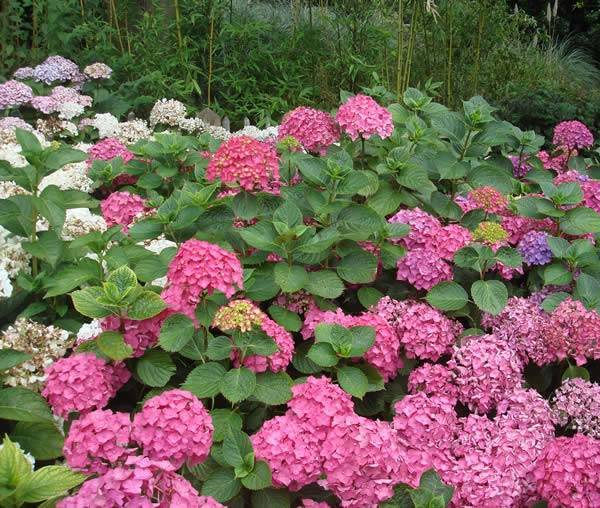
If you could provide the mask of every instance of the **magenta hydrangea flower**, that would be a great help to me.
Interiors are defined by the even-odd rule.
[[[161,326],[168,313],[165,311],[151,318],[142,320],[133,320],[125,318],[120,318],[116,316],[110,316],[103,319],[101,324],[104,331],[122,331],[125,342],[133,348],[133,356],[136,357],[142,356],[147,349],[154,346],[158,341]]]
[[[594,137],[586,125],[581,122],[575,120],[573,121],[564,121],[555,126],[553,136],[553,144],[556,146],[560,146],[565,147],[569,150],[589,148],[594,144]]]
[[[577,433],[574,437],[558,437],[551,440],[545,447],[537,463],[533,472],[539,496],[548,502],[548,508],[594,508],[600,505],[600,441]]]
[[[407,357],[437,361],[442,355],[450,353],[456,340],[463,330],[463,326],[458,322],[447,317],[438,310],[425,303],[413,301],[398,301],[385,296],[380,300],[375,308],[375,312],[384,317],[394,328],[403,347]]]
[[[566,379],[557,390],[553,397],[552,402],[554,412],[561,426],[568,426],[578,432],[587,435],[596,439],[600,439],[600,385],[580,378],[574,378],[572,379]]]
[[[454,353],[448,365],[455,375],[455,382],[459,390],[459,400],[466,405],[473,411],[483,414],[491,410],[509,393],[521,386],[523,369],[523,364],[516,352],[510,348],[506,342],[494,335],[484,335],[480,336],[470,336],[463,339],[463,344],[459,347],[455,347]]]
[[[302,502],[301,507],[304,508],[330,508],[329,504],[325,502],[321,502],[315,501],[311,499],[302,499]]]
[[[509,155],[508,157],[512,164],[513,168],[513,175],[517,178],[522,178],[533,168],[528,164],[527,157],[522,157],[520,160],[519,156]]]
[[[108,227],[117,225],[121,225],[123,232],[127,232],[130,226],[138,216],[144,213],[147,209],[144,199],[138,195],[123,191],[118,191],[110,194],[108,197],[101,201],[100,206],[103,217]]]
[[[548,401],[541,396],[536,390],[530,389],[516,388],[513,392],[508,394],[505,398],[498,403],[497,410],[496,421],[506,427],[527,429],[533,432],[538,432],[540,436],[549,439],[553,437],[555,430],[554,425],[557,420],[550,407]]]
[[[468,196],[468,199],[475,204],[476,208],[481,209],[489,213],[493,213],[498,214],[502,212],[506,209],[508,202],[505,196],[501,194],[498,190],[490,186],[482,186],[484,187],[477,188],[471,191]]]
[[[368,139],[374,135],[378,135],[383,139],[388,138],[393,132],[394,128],[391,114],[386,108],[382,107],[372,98],[362,94],[358,94],[348,99],[339,109],[336,116],[336,119],[341,128],[353,141],[360,137],[363,139]]]
[[[470,231],[466,228],[457,224],[452,224],[440,228],[437,233],[434,241],[435,249],[442,259],[452,260],[457,251],[471,243],[473,239]]]
[[[440,282],[452,280],[453,276],[452,268],[435,250],[426,249],[409,250],[397,263],[397,270],[396,279],[402,281],[407,281],[417,289],[428,290]]]
[[[328,147],[339,140],[339,130],[334,118],[328,113],[315,109],[307,107],[299,107],[287,113],[283,118],[278,130],[278,142],[286,137],[291,136],[300,142],[305,150],[324,156]]]
[[[276,151],[271,145],[246,136],[236,136],[228,140],[220,146],[210,159],[205,175],[207,180],[212,181],[218,178],[222,183],[231,187],[238,186],[248,191],[259,191],[278,192],[280,183],[279,176],[279,159]]]
[[[409,234],[405,237],[401,238],[397,242],[411,249],[430,248],[437,243],[437,237],[443,226],[438,219],[417,207],[413,209],[406,209],[400,210],[387,221],[393,223],[408,224],[410,228]]]
[[[255,372],[264,372],[268,370],[272,372],[277,372],[284,371],[291,362],[294,350],[294,341],[292,335],[276,322],[265,316],[260,325],[261,330],[274,340],[278,348],[278,351],[268,356],[254,355],[245,357],[242,364]]]
[[[72,61],[61,56],[49,56],[45,61],[33,68],[32,76],[36,81],[40,81],[48,85],[55,81],[62,81],[77,80],[80,76],[79,67]]]
[[[169,265],[167,276],[167,288],[163,291],[162,296],[165,301],[175,312],[182,312],[195,319],[194,311],[204,293],[211,295],[215,290],[223,293],[230,299],[238,289],[243,289],[243,270],[240,262],[234,254],[214,244],[194,239],[190,239],[181,245]]]
[[[570,156],[577,155],[576,151],[569,152],[569,150],[558,149],[560,150],[556,153],[550,154],[545,151],[538,152],[537,156],[542,163],[543,167],[548,170],[553,170],[560,173],[567,170]]]
[[[173,389],[164,392],[148,400],[141,411],[134,416],[132,434],[132,440],[140,444],[145,455],[155,460],[166,460],[172,463],[177,470],[186,462],[192,466],[200,463],[205,460],[209,453],[212,442],[213,426],[209,412],[205,409],[201,401],[188,391],[177,389]]]
[[[131,428],[131,421],[128,413],[115,413],[110,410],[95,410],[74,421],[70,428],[64,444],[63,452],[68,465],[72,468],[87,473],[106,473],[110,468],[123,463],[133,453],[133,449],[129,447]]]
[[[45,369],[46,379],[42,392],[56,415],[67,418],[70,413],[75,411],[84,414],[95,409],[104,408],[110,399],[115,395],[117,390],[114,375],[114,367],[108,364],[103,360],[90,353],[80,353],[58,360]]]
[[[525,263],[532,265],[544,265],[549,263],[552,259],[553,254],[548,244],[547,238],[548,234],[542,231],[532,231],[523,236],[523,237],[519,243],[518,249]]]
[[[429,396],[444,396],[455,401],[458,399],[458,389],[454,384],[454,374],[444,365],[427,363],[411,371],[408,380],[408,389],[411,394],[422,392]]]
[[[517,245],[526,234],[532,231],[544,231],[552,234],[552,233],[556,232],[556,225],[550,218],[544,219],[535,219],[511,214],[503,216],[501,224],[503,228],[508,234],[507,241],[512,245]]]
[[[106,161],[110,161],[115,158],[120,157],[124,163],[128,163],[134,158],[134,154],[128,150],[126,146],[118,140],[114,138],[104,138],[92,146],[88,151],[88,157],[87,161],[88,165],[92,165],[93,161],[97,160]]]
[[[19,107],[28,103],[33,99],[33,90],[27,85],[15,80],[10,80],[0,84],[0,110],[15,107]]]

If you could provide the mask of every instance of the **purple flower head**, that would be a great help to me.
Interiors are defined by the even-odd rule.
[[[532,231],[525,234],[519,243],[518,249],[526,263],[530,265],[544,265],[550,262],[552,258],[552,252],[548,245],[547,238],[547,233],[542,231]]]

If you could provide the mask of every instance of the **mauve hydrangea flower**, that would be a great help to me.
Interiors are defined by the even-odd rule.
[[[55,81],[67,81],[79,78],[80,76],[79,67],[73,62],[61,56],[50,56],[45,61],[33,68],[32,76],[36,80],[49,85]]]
[[[396,279],[409,282],[417,289],[428,290],[440,282],[452,280],[453,276],[452,268],[435,250],[426,249],[409,250],[397,263],[397,270]]]
[[[133,453],[133,449],[129,447],[131,428],[131,422],[129,414],[116,412],[109,410],[95,410],[74,421],[70,428],[64,444],[63,452],[68,465],[72,468],[87,473],[106,473],[110,468],[122,463]]]
[[[10,80],[0,84],[0,110],[15,107],[19,107],[30,102],[33,98],[33,90],[27,85],[15,80]]]
[[[538,152],[537,156],[542,163],[544,168],[548,170],[553,170],[559,173],[565,171],[568,167],[568,162],[571,155],[577,155],[576,151],[570,153],[561,149],[558,153],[550,154],[546,151],[542,151]]]
[[[548,234],[542,231],[531,231],[524,236],[519,243],[518,249],[525,263],[532,265],[544,265],[549,263],[552,259],[553,254],[548,244],[547,238]]]
[[[459,422],[454,407],[456,400],[445,396],[428,397],[425,393],[420,393],[406,396],[393,407],[395,415],[392,422],[392,427],[396,432],[401,445],[404,459],[408,467],[410,475],[407,482],[417,488],[422,473],[433,468],[440,473],[450,471],[452,464],[451,445],[458,430]]]
[[[336,119],[341,128],[353,141],[359,138],[368,139],[374,135],[378,135],[383,139],[390,137],[394,129],[391,113],[385,108],[381,106],[372,98],[363,94],[359,94],[351,97],[338,109]]]
[[[214,244],[194,239],[190,239],[182,244],[170,263],[167,275],[168,285],[162,294],[164,300],[175,312],[182,312],[194,319],[194,311],[201,298],[205,293],[211,295],[215,290],[223,293],[230,299],[238,289],[243,289],[243,272],[240,261],[234,254]]]
[[[205,460],[209,453],[212,442],[213,428],[212,421],[209,413],[204,407],[201,401],[188,391],[177,389],[173,389],[164,392],[146,401],[142,410],[134,416],[131,438],[143,448],[144,455],[154,460],[169,460],[177,470],[186,462],[192,466],[198,464]]]
[[[117,225],[121,225],[123,232],[127,232],[129,227],[137,216],[144,213],[147,210],[144,199],[137,195],[122,191],[111,193],[108,197],[101,201],[100,205],[103,217],[108,227]]]
[[[552,233],[556,231],[556,224],[550,218],[542,219],[537,219],[510,214],[502,217],[501,225],[508,235],[507,240],[510,244],[514,245],[518,244],[523,237],[528,233],[532,231],[545,231],[549,233]]]
[[[584,123],[574,120],[576,121],[564,121],[555,126],[553,136],[553,144],[556,146],[560,146],[565,147],[569,150],[585,148],[590,148],[594,142],[594,137]]]
[[[112,74],[112,70],[109,66],[105,64],[100,62],[96,62],[85,67],[83,72],[88,78],[97,80],[104,79],[109,79]]]
[[[427,363],[411,371],[408,380],[408,391],[412,394],[422,392],[429,396],[444,396],[455,401],[458,399],[458,389],[454,384],[454,374],[444,365]]]
[[[22,80],[29,79],[33,77],[33,69],[34,68],[25,66],[18,69],[14,72],[13,76],[15,79]]]
[[[88,150],[88,158],[87,162],[90,166],[95,160],[110,161],[118,157],[122,159],[124,163],[127,163],[134,158],[134,154],[128,150],[126,146],[118,140],[114,138],[105,138],[98,142]]]
[[[509,393],[521,386],[523,369],[523,364],[516,352],[509,348],[507,342],[493,335],[467,336],[460,347],[455,347],[454,353],[448,365],[455,375],[455,382],[459,390],[459,400],[466,405],[473,411],[483,414],[491,410]]]
[[[395,243],[399,243],[410,249],[423,248],[430,248],[437,243],[437,239],[442,225],[438,219],[417,207],[413,209],[406,209],[400,210],[387,221],[393,223],[408,224],[410,228],[409,234],[401,239],[395,240]]]
[[[135,320],[114,316],[110,316],[102,320],[101,326],[104,331],[122,331],[125,343],[133,348],[133,356],[136,357],[142,356],[147,349],[154,346],[158,341],[161,325],[166,316],[167,312],[163,312],[149,319],[139,320]]]
[[[600,506],[600,441],[577,433],[574,437],[557,437],[547,443],[537,463],[533,472],[539,496],[547,502],[549,508],[595,508]]]
[[[95,409],[104,408],[110,399],[115,395],[118,388],[114,367],[91,353],[81,353],[57,360],[46,369],[46,379],[42,393],[52,408],[55,414],[64,418],[68,417],[69,413],[76,411],[83,414]]]
[[[528,163],[526,157],[519,158],[519,156],[509,155],[508,157],[512,164],[513,168],[513,175],[517,178],[521,178],[525,176],[532,168]]]
[[[552,401],[553,410],[561,426],[568,426],[578,432],[600,440],[600,385],[580,378],[574,378],[572,379],[566,379],[554,394]]]
[[[380,300],[375,308],[375,312],[385,318],[386,321],[392,325],[403,347],[407,357],[436,361],[443,355],[450,353],[456,340],[463,330],[463,326],[458,322],[447,317],[441,312],[426,303],[414,301],[398,301],[386,296]]]
[[[328,147],[339,140],[339,130],[334,118],[328,113],[313,108],[305,107],[299,107],[285,114],[279,127],[277,140],[280,141],[288,136],[292,136],[299,141],[305,150],[324,156]]]
[[[224,184],[230,186],[239,186],[248,191],[266,191],[271,192],[278,191],[279,185],[279,162],[276,150],[267,143],[261,142],[247,136],[238,136],[230,139],[221,145],[213,155],[206,170],[206,179],[212,181],[218,178]]]
[[[468,199],[474,203],[478,209],[481,209],[489,213],[499,214],[505,210],[508,203],[506,197],[493,187],[489,186],[482,186],[484,187],[477,188],[471,191],[468,196]]]

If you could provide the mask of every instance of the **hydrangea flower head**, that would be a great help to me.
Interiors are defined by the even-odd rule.
[[[362,94],[358,94],[348,99],[339,109],[336,116],[336,119],[341,128],[353,141],[359,138],[368,139],[374,135],[379,135],[383,140],[391,135],[394,129],[391,114],[386,108],[382,107],[372,98]]]
[[[177,127],[185,117],[187,112],[187,108],[182,102],[172,99],[166,99],[164,98],[157,101],[154,105],[149,116],[149,125],[154,128],[156,125],[161,124],[173,127]]]
[[[542,219],[537,219],[510,214],[508,215],[503,215],[501,223],[503,228],[508,234],[507,240],[510,244],[514,245],[518,244],[523,237],[529,232],[534,231],[545,231],[549,233],[554,233],[556,229],[556,225],[550,218]]]
[[[525,176],[532,168],[527,162],[527,158],[523,157],[521,159],[517,156],[513,155],[508,156],[512,164],[513,168],[513,175],[517,178],[521,178]]]
[[[243,360],[242,364],[255,372],[264,372],[268,370],[272,372],[277,372],[284,371],[291,362],[294,350],[294,341],[292,335],[280,325],[265,315],[259,327],[265,334],[273,339],[277,347],[277,351],[269,356],[255,355],[246,356]],[[234,353],[234,364],[239,365],[239,361]]]
[[[547,241],[547,233],[542,231],[531,231],[523,236],[518,246],[518,249],[525,262],[530,265],[545,265],[551,261],[553,255]]]
[[[87,473],[106,473],[109,468],[124,462],[128,456],[133,453],[133,449],[128,447],[130,442],[131,424],[129,413],[115,413],[110,410],[95,410],[81,417],[73,422],[65,441],[63,452],[68,465],[72,468]]]
[[[438,219],[417,207],[413,209],[404,209],[400,210],[387,221],[393,223],[408,224],[410,228],[409,234],[405,237],[401,238],[398,242],[410,249],[421,248],[430,248],[437,243],[437,237],[443,226]]]
[[[0,110],[9,108],[18,107],[28,103],[33,99],[33,90],[27,85],[15,80],[10,80],[0,84]]]
[[[133,356],[136,357],[142,356],[147,349],[155,345],[158,341],[161,326],[166,316],[167,312],[165,311],[151,318],[140,320],[135,320],[113,316],[109,316],[103,319],[101,324],[103,331],[122,331],[125,343],[133,348]]]
[[[113,71],[109,66],[105,64],[100,62],[96,62],[85,67],[83,73],[89,78],[94,80],[107,79],[111,77]]]
[[[553,135],[553,144],[556,146],[562,146],[568,148],[569,150],[586,148],[590,148],[594,142],[593,135],[583,122],[575,121],[565,121],[561,122],[555,127]]]
[[[95,160],[110,161],[115,158],[120,157],[126,164],[134,158],[134,154],[127,149],[125,145],[118,140],[114,138],[107,137],[98,142],[88,150],[88,158],[87,162],[90,166]]]
[[[46,379],[42,393],[52,408],[55,414],[64,418],[68,417],[69,413],[76,411],[83,414],[95,409],[102,409],[115,394],[118,388],[114,367],[108,364],[103,360],[90,353],[79,353],[56,361],[46,369]]]
[[[537,156],[542,163],[544,168],[548,170],[553,170],[559,173],[565,171],[568,167],[568,163],[571,155],[576,155],[576,152],[571,152],[570,154],[568,150],[558,149],[560,150],[556,153],[548,154],[550,153],[543,151],[538,152]]]
[[[33,76],[33,68],[31,67],[26,66],[24,67],[19,68],[13,73],[13,77],[18,80],[22,80],[31,79]]]
[[[321,155],[325,155],[328,147],[339,140],[339,131],[336,123],[333,117],[328,113],[315,109],[307,107],[299,107],[287,113],[284,116],[278,131],[278,142],[289,136],[291,136],[299,141],[305,150]]]
[[[135,218],[146,211],[146,206],[143,198],[137,195],[122,191],[112,193],[102,201],[100,205],[103,217],[108,227],[117,225],[121,225],[124,232],[128,231],[129,226],[133,223]]]
[[[254,303],[246,299],[241,299],[232,301],[218,309],[213,320],[212,326],[220,329],[224,331],[238,330],[242,332],[247,332],[260,325],[266,316]]]
[[[61,56],[49,56],[45,61],[33,68],[32,77],[37,81],[39,81],[49,85],[55,81],[68,81],[81,78],[80,77],[79,67],[72,61]]]
[[[207,180],[212,181],[218,178],[224,184],[230,186],[238,186],[248,191],[277,191],[279,187],[279,162],[277,152],[271,145],[256,140],[247,136],[236,136],[223,143],[212,156],[206,171]]]
[[[416,249],[408,251],[397,263],[397,280],[406,281],[413,285],[417,289],[428,290],[440,282],[452,280],[453,276],[452,267],[438,253],[431,249]]]
[[[502,225],[495,222],[485,221],[479,224],[473,232],[473,240],[491,245],[495,245],[500,244],[506,241],[508,237],[508,233],[502,226]]]
[[[477,208],[481,209],[489,213],[500,213],[504,211],[508,203],[506,197],[493,187],[489,186],[485,186],[472,190],[467,197],[475,204]]]
[[[427,363],[411,371],[408,380],[408,389],[411,394],[422,392],[431,397],[439,396],[443,396],[456,401],[458,398],[458,390],[454,384],[454,374],[445,365]]]
[[[561,425],[571,427],[577,432],[587,435],[596,439],[600,439],[600,385],[580,378],[573,378],[571,379],[566,379],[557,390],[552,400],[553,409]]]
[[[186,462],[192,466],[200,463],[205,460],[209,453],[212,442],[213,427],[210,415],[203,405],[201,401],[188,391],[172,388],[148,400],[141,411],[134,416],[131,439],[141,445],[145,456],[149,457],[154,460],[168,460],[177,469]]]
[[[457,251],[471,243],[473,239],[471,232],[466,228],[457,224],[450,224],[439,229],[435,239],[435,249],[441,257],[447,260],[452,260]]]

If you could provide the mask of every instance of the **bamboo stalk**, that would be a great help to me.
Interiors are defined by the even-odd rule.
[[[451,14],[451,9],[450,4],[447,8],[447,18],[448,41],[447,64],[446,66],[447,70],[446,78],[447,84],[446,99],[448,107],[450,104],[452,93],[451,75],[452,71],[452,64],[453,42],[453,33],[452,24],[453,18]]]
[[[81,16],[83,20],[85,17],[84,0],[80,0],[80,4]]]
[[[476,61],[475,65],[474,88],[474,93],[476,94],[478,90],[478,86],[480,67],[481,43],[483,31],[485,20],[484,15],[482,10],[479,16],[479,20],[478,33],[476,47]]]
[[[411,24],[409,37],[409,41],[405,63],[403,75],[403,83],[402,92],[404,92],[409,85],[412,63],[412,59],[414,52],[414,45],[416,34],[416,27],[418,19],[418,10],[413,0],[413,10],[411,14]]]
[[[403,15],[403,0],[398,0],[398,16],[397,39],[397,47],[396,70],[396,93],[398,102],[400,102],[401,94],[401,66],[403,51],[404,28]]]
[[[176,25],[177,38],[178,42],[178,47],[181,55],[181,51],[183,46],[182,39],[181,26],[180,11],[179,4],[179,0],[174,0],[175,17]]]
[[[208,62],[207,95],[207,103],[210,108],[211,102],[211,93],[213,66],[213,50],[214,28],[214,14],[211,6],[210,18],[209,39],[209,49]]]
[[[118,14],[116,8],[116,6],[114,0],[110,0],[110,6],[112,10],[113,14],[113,18],[115,23],[115,27],[117,32],[117,39],[121,50],[121,54],[125,52],[119,23],[118,18]]]

